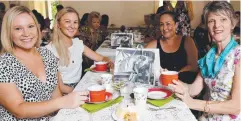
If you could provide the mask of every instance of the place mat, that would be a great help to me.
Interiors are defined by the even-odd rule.
[[[103,103],[97,104],[83,104],[81,107],[90,113],[92,113],[96,112],[105,108],[113,105],[114,104],[118,103],[122,101],[123,97],[119,97],[117,98]]]
[[[165,99],[159,100],[155,100],[147,99],[147,103],[148,103],[157,107],[160,107],[173,100],[174,98],[175,97],[171,96]]]

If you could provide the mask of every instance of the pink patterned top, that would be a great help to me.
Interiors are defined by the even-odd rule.
[[[231,92],[233,84],[232,84],[234,80],[233,79],[235,71],[235,68],[240,59],[240,49],[241,51],[240,45],[232,49],[227,56],[226,56],[224,64],[220,71],[215,78],[204,78],[205,82],[209,88],[210,92],[209,93],[209,100],[214,101],[223,101],[227,100],[231,98]],[[232,115],[216,114],[204,114],[205,118],[209,121],[240,121],[240,114],[236,116]]]

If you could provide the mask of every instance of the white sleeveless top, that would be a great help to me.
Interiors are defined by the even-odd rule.
[[[79,38],[75,38],[71,40],[73,41],[73,43],[71,47],[68,48],[70,55],[70,62],[68,66],[60,66],[60,64],[58,64],[59,66],[59,71],[62,77],[63,83],[66,84],[78,83],[80,81],[82,72],[82,60],[83,62],[82,55],[84,50],[84,46],[83,41],[78,39]],[[49,43],[46,47],[47,48],[52,52],[53,52],[56,57],[59,58],[58,54],[55,47],[51,44],[53,43]]]

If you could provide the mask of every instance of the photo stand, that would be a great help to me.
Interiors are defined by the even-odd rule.
[[[134,37],[133,33],[112,33],[111,36],[111,48],[113,49],[117,49],[115,48],[120,47],[131,48],[133,45],[133,37]]]

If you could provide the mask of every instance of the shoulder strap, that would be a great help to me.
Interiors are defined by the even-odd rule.
[[[159,49],[161,48],[160,43],[160,38],[157,39],[157,44],[156,48],[160,48]]]
[[[184,41],[185,43],[186,36],[183,36],[181,42],[181,47],[184,47]]]

